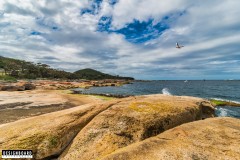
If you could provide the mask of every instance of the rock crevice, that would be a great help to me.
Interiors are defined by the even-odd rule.
[[[94,104],[84,105],[77,107],[69,109],[51,113],[39,116],[29,118],[6,124],[0,125],[0,149],[29,149],[33,150],[35,159],[41,159],[58,156],[71,142],[81,129],[85,127],[95,116],[118,102],[114,101],[103,105],[98,105]]]
[[[149,138],[145,140],[128,146],[124,148],[118,150],[100,159],[103,160],[140,160],[144,159],[153,160],[160,160],[171,159],[175,160],[182,159],[180,160],[189,159],[229,159],[234,160],[240,159],[240,147],[239,149],[240,141],[239,137],[240,135],[240,120],[233,118],[228,118],[211,118],[207,119],[184,124],[176,127],[172,129],[166,131],[154,137]]]

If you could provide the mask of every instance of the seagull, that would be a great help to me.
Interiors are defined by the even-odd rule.
[[[179,42],[176,43],[176,48],[181,49],[183,47],[185,46],[181,46],[177,43]]]

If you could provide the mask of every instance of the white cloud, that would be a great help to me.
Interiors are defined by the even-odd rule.
[[[218,70],[220,74],[231,73],[231,69],[235,74],[240,70],[238,65],[240,61],[239,52],[240,48],[238,44],[240,40],[240,19],[238,19],[240,2],[235,0],[214,0],[206,2],[187,0],[170,0],[166,1],[152,0],[121,0],[113,6],[108,3],[108,0],[103,0],[97,14],[85,14],[81,15],[81,9],[87,8],[91,8],[91,1],[83,0],[70,1],[68,0],[61,0],[51,1],[45,0],[37,1],[27,0],[23,1],[17,0],[0,0],[0,45],[1,55],[34,61],[47,63],[54,67],[60,68],[72,71],[82,68],[89,67],[116,74],[122,74],[139,78],[155,77],[155,79],[163,76],[176,77],[181,77],[188,76],[193,78],[197,76],[216,74],[210,70]],[[167,16],[171,17],[166,21],[170,28],[166,30],[157,39],[153,39],[141,44],[134,44],[127,41],[122,34],[98,32],[97,27],[99,20],[102,16],[112,17],[112,23],[111,28],[115,29],[119,29],[136,20],[143,21],[154,19],[154,23],[157,23]],[[186,46],[182,49],[178,51],[175,47],[176,40]],[[231,62],[235,62],[231,68],[226,66]],[[40,33],[36,35],[30,35],[34,31]]]
[[[139,20],[140,21],[146,21],[150,18],[154,18],[157,21],[161,20],[163,17],[168,15],[169,13],[174,12],[184,11],[189,5],[189,1],[191,5],[191,1],[181,0],[170,0],[166,1],[152,0],[120,0],[116,5],[114,8],[112,15],[113,15],[113,27],[116,28],[122,28],[125,24],[130,23],[135,19]]]

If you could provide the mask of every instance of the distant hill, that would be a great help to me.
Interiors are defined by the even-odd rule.
[[[31,62],[27,62],[27,61],[10,58],[8,58],[0,56],[0,70],[3,70],[5,75],[6,75],[21,79],[27,79],[46,78],[50,79],[55,78],[60,78],[58,79],[64,78],[68,79],[72,77],[71,76],[72,73],[60,70],[54,69],[49,66],[46,64],[38,63],[36,64]]]
[[[78,77],[80,77],[83,79],[98,80],[103,79],[119,79],[134,80],[134,78],[128,77],[112,76],[114,75],[106,74],[95,70],[93,69],[88,68],[80,70],[79,70],[73,73]]]
[[[133,80],[133,78],[129,77],[125,77],[115,76],[103,73],[89,68],[85,69],[79,70],[73,73],[51,68],[51,67],[46,64],[38,63],[36,64],[31,62],[27,62],[27,61],[10,58],[8,58],[0,56],[0,76],[6,75],[21,79],[22,78],[30,79],[43,78],[54,79],[52,78],[65,79],[84,79],[91,80],[112,79],[120,79]]]

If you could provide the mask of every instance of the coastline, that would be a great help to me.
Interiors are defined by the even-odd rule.
[[[33,150],[35,159],[49,159],[53,158],[66,159],[78,159],[80,158],[85,160],[106,158],[118,156],[126,147],[129,152],[129,157],[135,154],[132,150],[132,145],[147,144],[149,140],[156,136],[160,136],[166,132],[170,132],[172,128],[179,128],[184,124],[187,126],[193,123],[200,125],[204,125],[209,123],[209,127],[215,126],[214,130],[218,131],[226,121],[228,125],[234,125],[239,121],[238,119],[220,118],[215,118],[215,105],[211,102],[205,99],[187,96],[177,96],[158,94],[125,97],[101,94],[95,95],[75,94],[70,90],[55,90],[43,89],[38,86],[37,89],[22,91],[0,91],[0,111],[1,115],[0,122],[0,148],[19,149],[29,149]],[[206,133],[200,128],[190,132],[201,133]],[[182,135],[186,131],[181,131],[175,134]],[[224,138],[220,140],[228,142],[228,138]],[[238,155],[235,151],[230,149],[234,155]],[[202,139],[208,143],[207,137]],[[188,146],[193,145],[187,141]],[[238,138],[233,134],[234,139]],[[175,133],[168,136],[174,136]]]
[[[75,88],[84,88],[95,87],[98,83],[98,87],[107,86],[117,86],[132,83],[128,81],[105,80],[101,81],[80,81],[78,82],[74,81],[70,82],[66,81],[38,80],[34,81],[20,80],[18,82],[12,83],[1,83],[0,88],[4,86],[10,87],[14,86],[18,87],[27,86],[33,86],[31,90],[13,91],[0,91],[0,112],[2,116],[0,118],[0,124],[5,123],[11,122],[19,119],[23,119],[29,117],[36,116],[57,111],[66,109],[94,102],[101,103],[101,102],[121,98],[125,98],[134,96],[135,95],[113,94],[105,94],[101,93],[97,94],[85,93],[81,92],[81,90],[75,90]],[[235,102],[227,101],[216,99],[208,99],[212,104],[216,108],[220,106],[222,107],[226,106],[235,107],[240,107],[240,104]]]
[[[155,136],[160,136],[166,132],[170,138],[182,136],[187,136],[189,131],[185,128],[181,129],[183,124],[188,128],[192,125],[205,126],[191,131],[194,136],[202,135],[204,143],[209,143],[208,135],[214,136],[217,131],[221,133],[226,127],[231,128],[237,125],[239,120],[232,118],[214,118],[214,108],[210,102],[200,98],[184,96],[172,96],[160,94],[120,98],[103,99],[105,97],[70,94],[68,90],[61,91],[57,90],[49,91],[33,90],[28,93],[34,93],[39,96],[40,92],[48,94],[48,98],[45,97],[46,103],[53,94],[57,100],[62,99],[73,101],[78,106],[41,115],[37,115],[12,122],[0,125],[0,148],[19,149],[33,149],[34,159],[49,159],[53,158],[66,159],[82,159],[86,160],[95,159],[104,159],[113,156],[117,156],[126,148],[128,153],[128,157],[120,156],[124,159],[135,155],[132,150],[132,145],[147,144]],[[228,134],[232,134],[231,139],[231,143],[237,144],[237,129],[233,132],[228,131]],[[232,155],[238,155],[238,153],[227,145],[222,148],[227,148],[231,151]],[[22,97],[26,97],[27,91],[21,92],[12,92],[9,94],[14,94],[19,93]],[[222,136],[219,142],[230,142],[228,138]],[[206,132],[202,130],[209,127],[213,128],[215,132]],[[192,146],[192,142],[186,142],[186,145]],[[215,139],[218,143],[218,137],[213,137]],[[176,146],[169,144],[170,148]],[[193,142],[198,140],[193,137]],[[221,147],[216,149],[221,151]],[[199,149],[199,154],[203,151]],[[159,143],[161,149],[162,148],[161,143]],[[174,132],[170,132],[173,128]],[[144,150],[148,148],[143,147]]]

